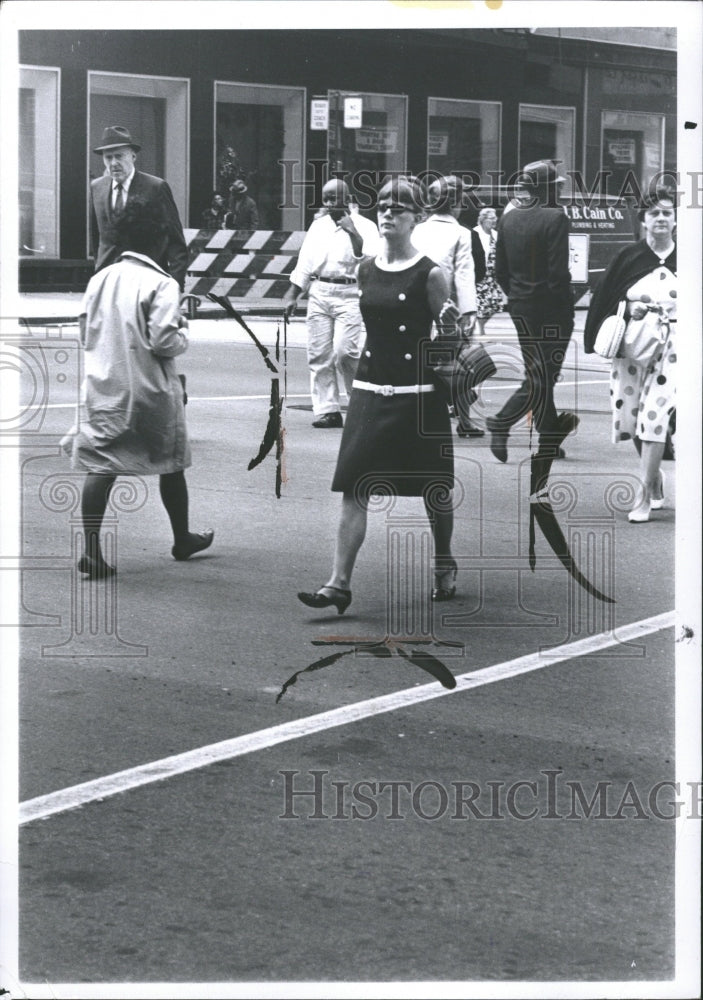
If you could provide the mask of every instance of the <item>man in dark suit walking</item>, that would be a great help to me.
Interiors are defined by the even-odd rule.
[[[105,174],[91,182],[91,233],[96,272],[117,261],[123,249],[112,242],[112,223],[129,199],[138,197],[143,201],[158,206],[160,213],[168,228],[168,235],[164,238],[162,249],[156,258],[157,263],[175,279],[182,292],[188,263],[188,255],[179,214],[170,187],[165,180],[135,169],[136,155],[142,147],[133,140],[126,127],[114,125],[104,129],[101,145],[93,150],[102,156],[106,170]]]
[[[550,447],[555,456],[564,456],[559,445],[578,424],[578,417],[570,412],[557,413],[554,402],[554,384],[560,372],[574,326],[574,306],[569,268],[569,220],[556,201],[557,185],[562,181],[552,160],[540,160],[524,166],[519,179],[520,197],[512,210],[503,214],[499,222],[496,249],[495,277],[508,298],[508,310],[516,328],[525,366],[525,380],[496,415],[485,420],[491,434],[490,449],[500,462],[507,462],[507,444],[510,428],[530,411],[539,436],[540,447]]]

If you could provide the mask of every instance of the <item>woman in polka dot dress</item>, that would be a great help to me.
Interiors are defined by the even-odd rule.
[[[611,373],[612,438],[614,443],[632,439],[640,455],[640,474],[641,486],[634,508],[628,513],[628,521],[635,523],[648,522],[652,510],[664,508],[664,479],[661,467],[669,426],[675,413],[676,351],[676,298],[675,193],[659,187],[645,195],[639,215],[646,234],[642,241],[621,251],[608,268],[591,304],[584,334],[584,348],[590,354],[599,327],[606,317],[615,314],[620,300],[627,300],[625,317],[636,322],[653,310],[660,315],[663,342],[649,361],[641,362],[622,357],[613,358]]]
[[[332,487],[343,495],[333,570],[328,582],[315,593],[298,593],[299,600],[315,609],[334,605],[340,615],[351,602],[350,580],[355,560],[365,536],[369,497],[376,495],[422,496],[432,532],[435,551],[433,601],[449,600],[455,596],[456,563],[451,554],[453,519],[451,493],[454,483],[452,436],[446,398],[438,391],[423,355],[422,342],[428,343],[433,320],[441,326],[449,314],[455,323],[459,311],[449,300],[449,286],[441,268],[414,248],[410,237],[421,216],[421,190],[418,182],[401,178],[382,186],[378,196],[378,227],[383,243],[379,257],[362,261],[358,273],[360,305],[367,334],[351,395]]]

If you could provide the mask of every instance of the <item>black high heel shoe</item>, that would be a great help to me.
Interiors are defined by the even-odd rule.
[[[297,596],[300,601],[307,606],[313,608],[320,609],[331,606],[336,607],[337,611],[340,616],[350,605],[352,598],[351,590],[329,586],[324,586],[314,593],[299,592]],[[335,593],[328,595],[322,591],[331,591]]]
[[[432,591],[431,598],[433,602],[439,602],[452,600],[456,594],[456,588],[455,583],[458,569],[456,561],[452,557],[437,560],[437,564],[442,564],[442,568],[435,568],[434,576],[435,578],[435,586]]]

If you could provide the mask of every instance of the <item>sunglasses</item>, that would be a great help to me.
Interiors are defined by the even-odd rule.
[[[408,206],[384,201],[382,201],[377,203],[377,214],[385,214],[388,210],[393,215],[400,215],[406,212],[412,212],[415,210]]]

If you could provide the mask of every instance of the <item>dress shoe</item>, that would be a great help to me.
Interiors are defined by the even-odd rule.
[[[652,506],[650,500],[643,500],[638,506],[632,509],[628,514],[628,521],[632,523],[644,523],[649,521]]]
[[[316,428],[339,428],[343,427],[343,419],[340,411],[325,413],[315,420],[313,421],[312,426]]]
[[[214,531],[209,529],[198,533],[190,533],[187,542],[173,545],[172,550],[172,556],[178,561],[184,561],[190,558],[193,554],[206,549],[212,544],[214,537]]]
[[[665,502],[664,490],[665,484],[664,472],[660,471],[657,484],[653,489],[651,499],[651,510],[659,510],[664,508]]]
[[[580,422],[580,418],[574,413],[570,411],[563,411],[558,414],[558,431],[556,437],[557,448],[571,432],[577,428]]]
[[[453,558],[444,559],[440,558],[436,564],[434,573],[435,585],[431,594],[431,598],[433,602],[440,602],[452,600],[456,594],[456,589],[455,582],[458,568],[456,562]]]
[[[508,455],[507,448],[507,444],[509,433],[495,418],[488,417],[486,420],[486,426],[491,436],[489,447],[494,456],[502,463],[507,462]]]
[[[339,615],[343,614],[350,604],[352,599],[352,595],[350,590],[326,585],[314,593],[299,592],[297,596],[302,603],[311,608],[320,609],[331,606],[335,606]]]
[[[78,562],[77,567],[80,573],[85,574],[88,579],[96,580],[105,579],[116,575],[116,569],[101,558],[98,560],[84,554]]]
[[[460,421],[457,426],[457,435],[462,438],[468,437],[471,438],[478,438],[484,436],[485,432],[472,421],[469,419]]]

